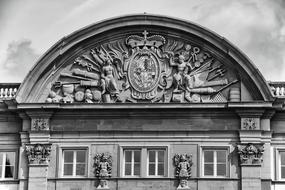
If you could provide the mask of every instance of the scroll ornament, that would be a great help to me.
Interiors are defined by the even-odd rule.
[[[40,165],[44,164],[48,164],[49,162],[51,150],[51,144],[29,144],[25,146],[25,148],[26,154],[28,158],[29,164]]]
[[[239,156],[240,160],[240,163],[243,165],[259,165],[262,163],[263,159],[262,157],[264,152],[264,148],[263,144],[254,144],[248,143],[250,144],[242,144],[237,146]]]
[[[95,155],[94,160],[95,176],[100,180],[99,183],[98,189],[108,189],[108,182],[107,180],[110,176],[111,178],[112,166],[112,156],[108,153],[99,153]]]
[[[192,162],[192,155],[186,154],[175,154],[173,158],[173,161],[176,168],[176,172],[175,176],[180,179],[179,185],[177,189],[189,189],[187,179],[191,177],[191,167],[193,163]]]
[[[117,41],[99,45],[87,51],[82,55],[76,58],[72,64],[61,72],[57,81],[53,83],[52,88],[46,100],[49,103],[57,103],[61,102],[66,103],[80,102],[91,103],[126,103],[130,102],[135,103],[165,103],[174,102],[183,103],[216,102],[226,102],[232,98],[234,100],[240,99],[235,95],[239,94],[238,80],[229,73],[222,63],[218,61],[208,52],[195,45],[174,39],[167,39],[161,35],[149,35],[149,32],[145,31],[140,35],[131,35],[124,39],[118,39]],[[230,87],[236,89],[231,91]],[[233,95],[228,95],[232,92]]]

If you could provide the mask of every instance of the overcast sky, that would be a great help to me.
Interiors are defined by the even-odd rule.
[[[199,24],[225,37],[243,51],[249,57],[262,73],[266,80],[280,81],[285,81],[285,0],[0,0],[0,82],[22,82],[25,76],[41,55],[60,39],[76,30],[93,23],[111,17],[135,13],[143,13],[158,14],[185,19]]]

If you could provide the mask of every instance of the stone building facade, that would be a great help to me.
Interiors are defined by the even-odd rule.
[[[0,190],[89,190],[93,189],[120,190],[177,190],[278,190],[285,189],[285,129],[284,92],[285,82],[267,82],[258,70],[244,54],[224,38],[200,26],[186,21],[154,15],[132,15],[103,21],[79,30],[61,39],[40,58],[21,84],[0,84]]]

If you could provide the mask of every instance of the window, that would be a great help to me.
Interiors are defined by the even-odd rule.
[[[79,150],[63,150],[63,176],[73,176],[71,177],[80,176],[86,176],[87,170],[87,151],[78,149]]]
[[[279,154],[279,158],[280,168],[279,175],[282,180],[285,180],[285,151],[280,151]]]
[[[0,152],[0,179],[13,179],[15,175],[15,152]]]
[[[161,177],[166,176],[167,170],[167,158],[166,148],[157,148],[143,147],[141,148],[136,148],[132,149],[132,148],[123,149],[123,160],[122,165],[123,163],[123,168],[122,175],[126,177]]]
[[[124,169],[125,167],[124,175],[127,176],[138,176],[140,175],[141,155],[141,150],[125,150],[124,157],[125,157],[124,161],[125,159]]]
[[[163,150],[148,150],[148,175],[151,176],[164,176],[165,160],[165,151]]]
[[[228,151],[227,149],[214,150],[210,149],[203,149],[202,162],[202,175],[206,177],[227,177],[228,175],[228,163],[227,159]]]

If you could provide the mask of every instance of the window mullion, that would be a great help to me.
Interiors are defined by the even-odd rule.
[[[76,177],[76,153],[78,152],[74,151],[73,152],[73,173],[72,171],[74,177],[75,175]]]
[[[156,149],[155,154],[154,164],[155,172],[154,170],[154,174],[156,177],[158,173],[157,169],[158,171],[157,167],[158,169],[158,152]]]
[[[132,156],[131,161],[131,176],[134,176],[134,151],[131,151],[131,158]]]
[[[213,167],[214,171],[214,175],[216,178],[217,174],[217,151],[214,151],[214,169]]]

